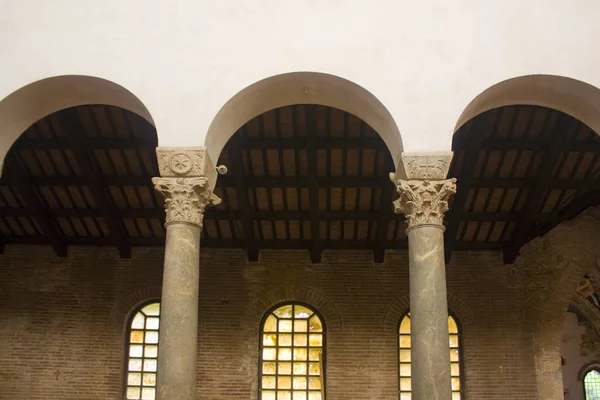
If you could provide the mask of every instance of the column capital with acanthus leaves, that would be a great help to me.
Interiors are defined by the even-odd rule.
[[[218,205],[221,201],[213,192],[217,176],[215,168],[208,155],[205,148],[200,147],[196,148],[157,148],[158,163],[161,176],[152,179],[155,189],[165,197],[166,224],[177,223],[188,223],[202,227],[203,216],[206,207]]]
[[[443,229],[444,212],[448,211],[448,200],[456,191],[456,178],[446,179],[452,157],[451,151],[443,153],[402,153],[402,168],[401,173],[406,179],[398,178],[392,173],[390,177],[394,183],[400,196],[394,203],[395,212],[404,213],[408,224],[408,229],[424,225],[434,225]]]

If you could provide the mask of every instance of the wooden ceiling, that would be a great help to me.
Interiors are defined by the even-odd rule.
[[[564,220],[574,217],[589,206],[600,204],[600,137],[583,123],[563,113],[543,107],[523,106],[512,106],[494,109],[479,115],[460,128],[454,135],[453,148],[455,155],[448,175],[458,177],[458,190],[450,204],[450,211],[447,215],[447,229],[445,235],[447,260],[459,242],[468,247],[496,248],[503,249],[506,263],[512,263],[523,245],[533,238],[543,234]]]
[[[227,144],[217,163],[227,165],[229,172],[219,178],[215,192],[224,202],[205,213],[202,247],[246,248],[250,261],[257,260],[259,249],[308,249],[312,262],[318,262],[324,249],[373,249],[376,263],[382,261],[386,249],[407,249],[404,216],[393,214],[392,201],[397,195],[387,175],[394,169],[390,154],[381,138],[366,123],[347,113],[324,106],[298,105],[271,110],[244,125]],[[92,245],[117,246],[122,257],[129,257],[133,246],[163,246],[165,233],[162,200],[152,189],[151,177],[159,175],[154,150],[158,142],[154,128],[138,116],[115,107],[98,105],[69,108],[38,121],[23,134],[8,154],[0,184],[0,244],[50,244],[58,255],[64,256],[68,245]],[[557,111],[531,106],[513,106],[491,110],[472,119],[455,134],[453,146],[455,156],[449,175],[458,178],[458,190],[447,213],[446,247],[447,259],[455,249],[481,250],[502,248],[507,262],[512,262],[523,244],[600,201],[600,137],[578,121]]]

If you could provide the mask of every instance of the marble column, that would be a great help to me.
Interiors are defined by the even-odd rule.
[[[206,153],[204,148],[181,149],[173,148],[158,148],[157,153],[161,177],[153,178],[155,189],[165,197],[166,221],[166,239],[162,289],[157,384],[157,400],[195,400],[198,315],[199,265],[200,239],[204,211],[207,206],[218,204],[220,200],[214,195],[212,190],[216,181],[216,172]]]
[[[405,213],[409,246],[410,301],[411,325],[412,400],[452,400],[448,330],[448,315],[444,250],[444,214],[448,209],[448,199],[456,190],[456,179],[445,179],[453,153],[429,153],[411,154],[403,153],[402,158],[402,168],[399,172],[406,179],[393,179],[401,198],[395,201],[395,211]]]

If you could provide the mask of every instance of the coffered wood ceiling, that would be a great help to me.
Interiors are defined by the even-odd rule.
[[[228,142],[217,163],[227,165],[229,172],[219,178],[215,192],[224,202],[206,212],[202,241],[202,247],[243,248],[251,261],[257,260],[260,249],[307,249],[313,262],[318,262],[324,249],[373,249],[375,262],[382,262],[386,249],[407,249],[404,216],[393,214],[392,201],[398,196],[387,175],[394,169],[390,153],[376,131],[354,116],[325,106],[297,105],[272,110],[246,123]],[[0,244],[48,244],[62,257],[70,245],[117,246],[121,257],[129,257],[133,246],[163,246],[165,237],[163,201],[154,191],[150,179],[159,175],[154,150],[158,143],[155,129],[137,115],[115,107],[92,105],[63,110],[37,122],[22,135],[8,154],[0,184]],[[523,244],[600,201],[600,137],[580,122],[560,112],[540,107],[518,105],[491,110],[474,118],[456,132],[453,143],[455,155],[449,175],[458,179],[458,191],[451,201],[445,236],[447,260],[454,250],[504,250],[505,262],[513,262]]]

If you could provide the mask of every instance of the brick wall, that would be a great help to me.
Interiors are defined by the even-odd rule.
[[[397,400],[397,328],[399,320],[408,307],[408,260],[405,252],[389,252],[384,265],[374,265],[369,251],[326,252],[320,265],[310,265],[307,253],[299,251],[263,251],[260,263],[247,264],[242,251],[219,251],[204,249],[201,258],[200,319],[198,373],[198,399],[257,399],[258,325],[265,310],[277,303],[288,300],[302,300],[321,311],[327,326],[327,400],[367,399],[374,400]],[[135,250],[132,260],[119,260],[111,249],[72,248],[66,261],[53,257],[50,248],[9,246],[0,262],[0,399],[119,399],[122,395],[123,374],[124,328],[127,312],[142,301],[159,295],[163,252],[159,249]],[[520,319],[521,287],[511,268],[503,265],[500,253],[456,253],[448,271],[449,305],[463,327],[464,370],[467,399],[536,399],[536,384],[531,329]]]
[[[121,399],[124,339],[123,330],[125,317],[123,309],[138,302],[134,294],[144,297],[160,293],[161,256],[159,251],[136,251],[135,259],[119,261],[115,252],[106,249],[86,248],[70,248],[68,260],[55,258],[50,247],[8,246],[0,260],[0,400],[41,399]]]
[[[574,219],[561,224],[544,236],[536,238],[524,246],[514,268],[518,277],[515,281],[520,284],[523,295],[523,310],[524,322],[529,323],[532,329],[538,396],[540,400],[564,400],[560,355],[566,310],[573,300],[577,284],[600,257],[600,206],[589,209]]]
[[[322,265],[310,265],[307,253],[300,251],[262,251],[259,263],[247,264],[243,251],[203,250],[201,254],[200,322],[198,358],[198,399],[257,399],[258,328],[263,313],[278,302],[296,300],[311,304],[323,315],[327,329],[327,400],[345,399],[397,400],[397,322],[408,309],[408,261],[406,252],[388,252],[385,264],[374,265],[370,251],[332,251],[324,253]],[[130,311],[145,300],[159,297],[163,254],[161,249],[136,249],[131,260],[119,260],[115,250],[83,247],[71,248],[67,259],[57,259],[48,247],[8,246],[0,262],[0,399],[119,399],[122,395],[126,320]],[[528,244],[515,266],[504,266],[500,252],[456,253],[448,270],[449,306],[462,327],[465,399],[559,400],[562,395],[559,355],[564,315],[579,274],[600,254],[594,243],[600,230],[597,210],[592,210]]]

